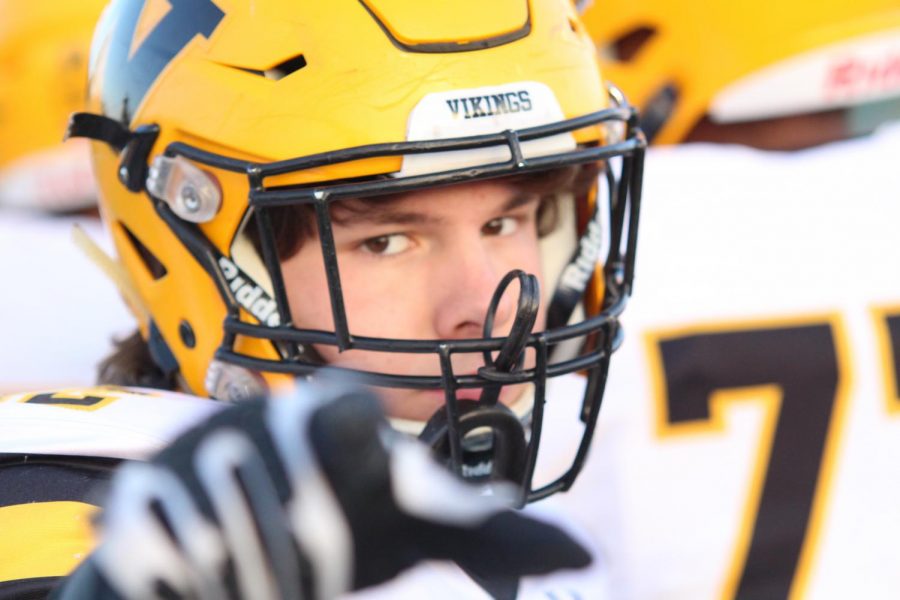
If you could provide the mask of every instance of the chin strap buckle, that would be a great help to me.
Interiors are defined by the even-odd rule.
[[[468,400],[458,400],[459,418],[457,424],[451,428],[446,409],[439,409],[429,420],[419,437],[422,442],[431,447],[434,457],[468,481],[483,482],[501,480],[523,485],[526,464],[527,442],[525,429],[517,416],[508,408],[501,404],[486,406],[482,403]],[[460,442],[462,453],[460,464],[453,464],[450,436],[455,432]]]
[[[155,125],[141,125],[133,131],[117,120],[99,114],[78,112],[71,116],[64,139],[75,138],[86,138],[105,143],[118,152],[120,156],[118,175],[121,182],[130,192],[143,192],[148,173],[148,160],[150,152],[159,134],[159,127]]]

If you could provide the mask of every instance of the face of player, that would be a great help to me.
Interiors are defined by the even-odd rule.
[[[515,268],[541,277],[537,227],[539,198],[503,180],[489,180],[407,193],[384,202],[370,201],[361,206],[335,207],[334,233],[346,309],[352,335],[409,339],[457,339],[482,337],[485,315],[492,296],[503,276]],[[320,245],[315,237],[302,245],[300,251],[282,264],[295,327],[333,330],[333,322]],[[438,360],[434,355],[381,353],[355,350],[338,353],[334,347],[316,347],[328,364],[361,370],[404,375],[440,375]],[[381,389],[390,416],[424,422],[444,404],[442,390]],[[507,335],[514,320],[518,289],[514,282],[503,297],[495,317],[494,335]],[[474,374],[483,363],[480,354],[453,355],[454,374]],[[499,400],[509,405],[524,393],[524,386],[504,388]],[[480,389],[458,390],[461,399],[478,399]],[[543,308],[533,330],[543,330],[545,318]]]

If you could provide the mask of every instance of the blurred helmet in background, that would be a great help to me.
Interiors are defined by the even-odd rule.
[[[82,140],[62,141],[69,115],[83,106],[86,93],[87,69],[91,37],[105,0],[78,0],[70,2],[55,0],[0,0],[0,207],[16,207],[59,212],[77,211],[96,204],[96,194],[91,171],[88,145]]]
[[[848,135],[866,132],[885,119],[900,116],[900,16],[900,7],[895,0],[855,0],[720,2],[649,0],[635,0],[610,6],[602,2],[584,2],[582,18],[596,43],[604,74],[617,84],[641,111],[644,131],[656,143],[682,142],[704,118],[714,124],[740,123],[854,107],[848,114]]]

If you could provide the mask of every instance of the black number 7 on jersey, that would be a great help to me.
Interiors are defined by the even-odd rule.
[[[721,587],[720,598],[774,600],[802,594],[824,508],[837,440],[837,419],[848,395],[850,368],[844,348],[842,328],[837,318],[823,318],[812,321],[737,329],[710,329],[657,338],[650,346],[656,362],[656,391],[663,436],[706,430],[722,430],[725,403],[751,400],[764,403],[767,413],[735,547]]]

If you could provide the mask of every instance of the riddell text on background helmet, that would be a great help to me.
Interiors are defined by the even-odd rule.
[[[633,0],[608,9],[602,2],[583,2],[582,18],[597,46],[603,71],[641,110],[643,128],[653,143],[675,143],[684,139],[704,116],[714,123],[744,122],[865,105],[854,118],[864,121],[850,128],[865,131],[867,121],[874,121],[878,113],[894,107],[885,100],[900,97],[900,7],[895,0],[857,0],[722,2],[669,2],[665,0]]]
[[[87,66],[91,37],[105,0],[80,0],[73,2],[54,0],[0,0],[0,208],[13,207],[65,212],[89,207],[96,203],[96,193],[91,173],[88,144],[82,141],[62,143],[67,121],[72,112],[83,108],[86,91]]]
[[[595,426],[610,356],[621,341],[618,319],[632,288],[644,141],[633,109],[600,78],[593,45],[568,0],[429,1],[361,0],[357,2],[198,0],[174,2],[114,0],[100,21],[92,50],[90,94],[92,112],[73,115],[70,136],[93,138],[101,206],[121,261],[145,309],[140,329],[160,367],[177,373],[186,391],[236,401],[285,376],[310,376],[323,366],[316,348],[432,356],[437,370],[430,376],[330,369],[379,387],[443,390],[446,403],[425,427],[430,444],[459,472],[472,474],[470,439],[488,431],[487,479],[508,478],[522,485],[524,502],[570,487],[582,463]],[[494,337],[490,328],[498,302],[486,307],[483,338],[440,340],[373,338],[357,334],[343,299],[352,281],[342,280],[332,234],[331,205],[348,198],[377,200],[382,195],[585,165],[592,166],[589,190],[560,200],[560,226],[541,241],[545,288],[530,273],[510,272],[494,293],[519,295],[510,334]],[[295,328],[274,234],[286,207],[304,207],[325,265],[334,331]],[[569,465],[537,486],[533,480],[548,378],[578,371],[586,376],[586,390],[576,412],[581,438]],[[531,385],[533,401],[518,414],[498,403],[496,390],[508,384]],[[467,353],[485,361],[477,373],[453,373],[453,358]],[[547,306],[547,329],[532,331],[539,304]],[[456,398],[465,389],[483,389],[479,401]]]

